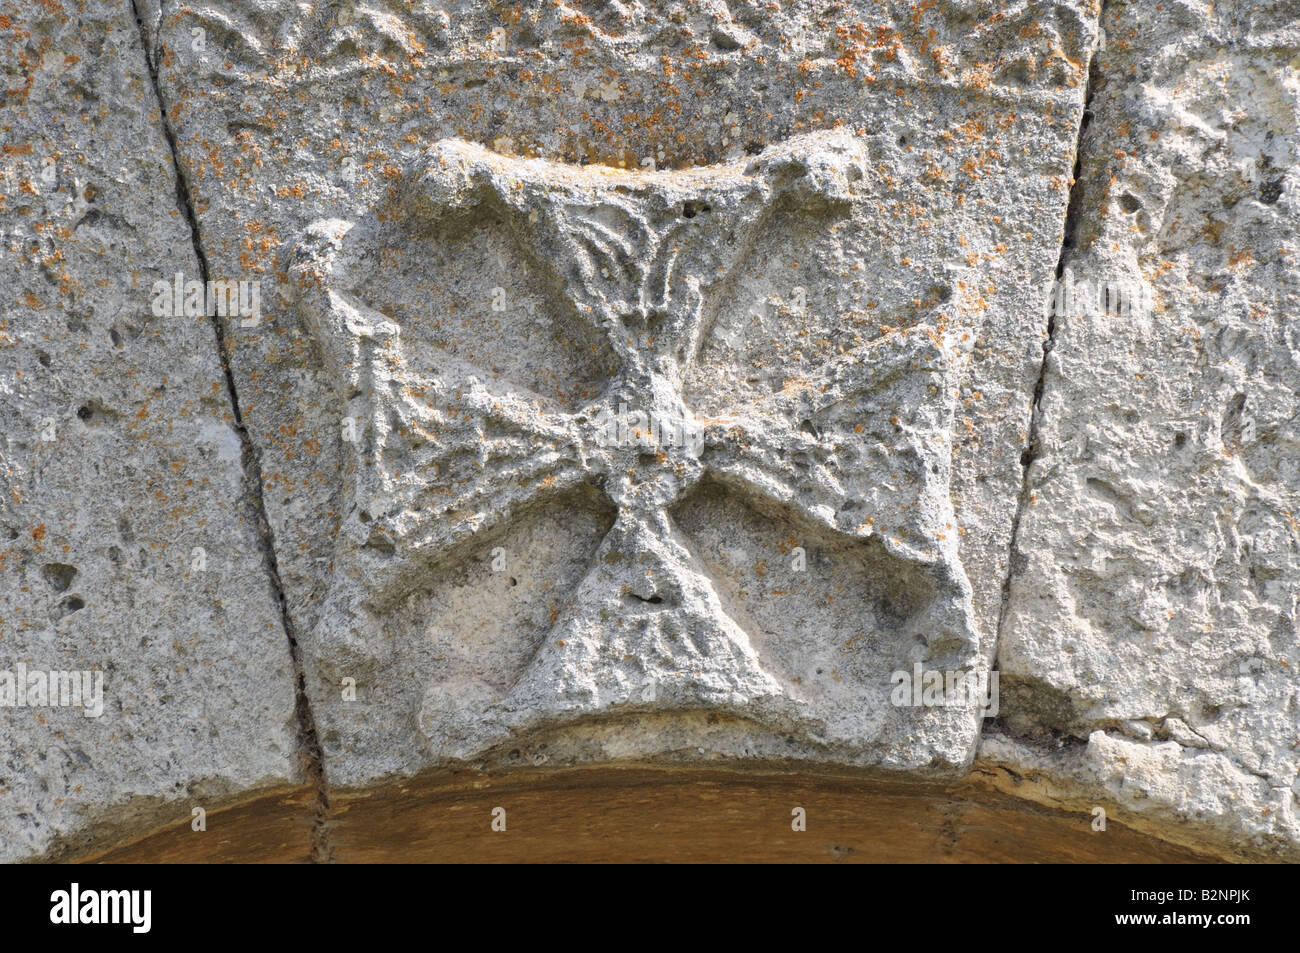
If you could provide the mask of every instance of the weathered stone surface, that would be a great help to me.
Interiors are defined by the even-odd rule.
[[[1300,325],[1296,253],[1300,4],[1173,4],[1158,18],[1140,4],[1110,2],[1084,145],[1075,230],[1063,261],[1074,284],[1116,282],[1135,307],[1099,308],[1080,291],[1071,314],[1057,314],[1006,618],[999,647],[1005,731],[1028,741],[1052,731],[1067,747],[1052,758],[1058,791],[1101,790],[1148,825],[1199,826],[1202,838],[1244,853],[1295,853],[1300,836],[1300,616]],[[1016,766],[1020,757],[1000,743],[992,760]]]
[[[1299,858],[1300,343],[1294,270],[1300,4],[965,0],[759,4],[744,0],[500,3],[136,0],[72,27],[71,12],[7,14],[3,245],[6,576],[0,650],[54,668],[106,663],[108,709],[99,722],[62,709],[6,738],[0,848],[6,858],[63,850],[98,859],[711,859],[768,838],[765,859],[1257,860]],[[150,315],[152,281],[175,274],[257,283],[261,307],[213,318]],[[988,673],[997,664],[1001,711],[894,704],[893,672]],[[785,840],[790,798],[814,804],[828,840]],[[481,847],[486,810],[509,801],[513,836]],[[210,800],[216,837],[194,840],[184,809]]]
[[[86,718],[94,707],[0,707],[0,860],[79,852],[148,831],[158,824],[257,790],[283,789],[301,783],[291,659],[243,482],[241,448],[210,323],[205,317],[157,317],[150,311],[154,280],[199,276],[187,222],[177,202],[173,165],[130,3],[64,5],[0,4],[0,57],[4,86],[0,203],[0,478],[0,672],[98,671],[102,678],[102,714]]]

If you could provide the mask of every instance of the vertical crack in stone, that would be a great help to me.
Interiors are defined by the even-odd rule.
[[[274,540],[263,497],[260,462],[242,417],[237,388],[230,361],[230,348],[219,316],[213,314],[211,321],[236,431],[240,439],[243,481],[262,546],[263,559],[273,590],[288,643],[295,679],[295,716],[298,727],[298,744],[306,778],[313,791],[313,822],[310,840],[311,861],[315,863],[327,863],[332,859],[327,820],[329,796],[322,751],[306,685],[301,653],[279,570]],[[162,130],[170,150],[177,190],[177,203],[188,224],[202,282],[207,288],[211,269],[202,245],[199,226],[188,182],[183,171],[174,131],[167,116],[156,63],[156,49],[151,56],[148,34],[138,0],[130,1],[140,36],[141,46],[157,103]],[[159,32],[162,24],[162,9],[160,4]]]
[[[1032,395],[1030,423],[1027,445],[1021,455],[1022,485],[1013,521],[1008,550],[1008,564],[1002,587],[1001,605],[995,634],[993,668],[998,669],[997,654],[1010,603],[1012,580],[1016,572],[1020,525],[1031,494],[1030,470],[1039,453],[1039,437],[1042,424],[1042,399],[1057,330],[1055,309],[1051,302],[1055,284],[1049,295],[1046,339],[1043,343],[1043,358]],[[1097,83],[1099,45],[1095,43],[1087,65],[1084,98],[1075,145],[1071,182],[1063,225],[1062,240],[1054,275],[1056,282],[1062,278],[1070,251],[1074,247],[1082,206],[1082,176],[1083,140],[1093,118],[1092,103]],[[1104,27],[1107,0],[1101,0],[1098,11],[1097,24],[1099,36]]]

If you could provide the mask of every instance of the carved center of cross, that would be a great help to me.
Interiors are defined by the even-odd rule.
[[[682,400],[677,384],[668,374],[636,368],[618,378],[597,403],[586,410],[591,468],[600,475],[605,493],[621,509],[645,514],[673,505],[705,472],[700,459],[703,436],[702,426]]]

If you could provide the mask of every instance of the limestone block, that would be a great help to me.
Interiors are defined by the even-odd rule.
[[[1213,827],[1211,837],[1239,852],[1294,852],[1300,829],[1300,681],[1300,413],[1300,286],[1296,274],[1298,73],[1295,52],[1300,39],[1296,4],[1173,5],[1159,18],[1137,3],[1107,3],[1106,45],[1098,55],[1073,233],[1069,238],[1029,477],[1029,498],[1019,527],[1007,615],[998,650],[1006,730],[1021,739],[1052,733],[1071,747],[1079,777],[1097,773],[1130,810]]]
[[[982,717],[975,708],[891,705],[892,673],[916,666],[987,679],[1045,323],[1043,311],[1059,249],[1097,4],[849,4],[826,12],[743,3],[476,6],[184,2],[166,6],[156,28],[163,93],[213,272],[275,284],[256,332],[230,331],[232,372],[263,467],[264,495],[332,787],[361,786],[446,763],[538,764],[667,759],[835,762],[953,776],[971,763]]]
[[[243,476],[241,443],[209,318],[153,313],[154,282],[200,277],[137,24],[130,3],[108,3],[74,13],[46,4],[2,4],[0,56],[6,95],[0,114],[5,131],[0,166],[0,594],[0,861],[74,854],[146,832],[158,824],[259,792],[289,791],[301,783],[293,667]]]

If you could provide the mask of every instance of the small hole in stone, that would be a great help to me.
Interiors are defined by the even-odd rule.
[[[1125,192],[1120,199],[1120,204],[1124,211],[1131,214],[1137,212],[1142,206],[1141,202],[1135,195]]]
[[[1281,180],[1272,180],[1261,185],[1259,192],[1261,203],[1268,205],[1273,205],[1278,201],[1283,190],[1283,185]]]
[[[89,399],[77,409],[76,416],[89,427],[101,426],[119,417],[117,413],[97,399]]]
[[[711,211],[711,206],[705,201],[700,201],[693,200],[683,202],[682,209],[682,216],[688,219],[693,219],[699,214]]]
[[[121,348],[123,345],[122,338],[119,332],[114,328],[110,328],[109,335],[114,347]]]
[[[75,567],[67,564],[51,563],[42,566],[41,571],[42,575],[48,584],[57,592],[67,591],[78,572]]]
[[[47,353],[42,350],[37,350],[37,358],[40,364],[45,367],[49,367],[51,364],[51,359],[48,353]]]
[[[396,551],[395,543],[385,534],[376,528],[372,528],[371,532],[365,543],[365,547],[387,556],[392,556]]]
[[[84,608],[86,604],[79,596],[71,596],[63,603],[69,613],[75,612]]]
[[[509,582],[512,587],[517,585],[517,579],[513,577],[510,577]]]
[[[1187,441],[1187,434],[1179,432],[1174,439],[1174,447],[1176,450],[1184,447]]]
[[[730,31],[719,28],[713,30],[710,38],[713,45],[719,49],[730,52],[739,49],[741,44],[734,34]]]

